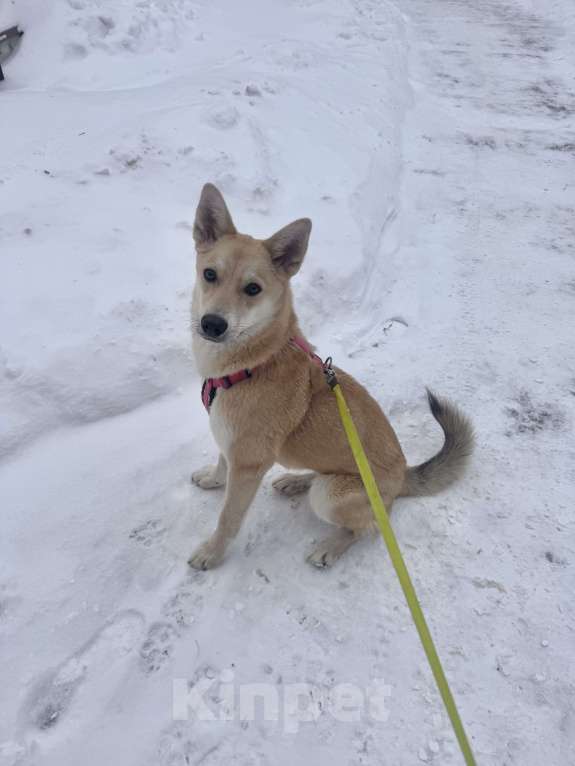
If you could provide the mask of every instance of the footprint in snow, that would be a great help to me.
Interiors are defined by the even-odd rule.
[[[17,610],[22,600],[20,596],[16,594],[8,584],[0,584],[0,634],[4,624],[9,622],[14,614]]]
[[[173,624],[165,622],[157,622],[152,625],[149,630],[146,638],[140,647],[139,656],[139,664],[141,669],[145,675],[150,675],[160,669],[170,657],[173,651],[175,641],[177,637],[177,631]]]
[[[169,659],[172,655],[175,643],[181,633],[192,626],[203,609],[204,597],[199,589],[206,579],[205,573],[194,572],[183,581],[164,605],[161,612],[166,621],[157,621],[151,625],[139,651],[139,667],[146,676],[158,671]]]
[[[167,618],[174,621],[178,628],[189,628],[196,620],[203,607],[204,602],[204,598],[202,594],[198,592],[198,588],[205,580],[205,572],[197,572],[198,577],[184,583],[166,603],[162,610],[163,615]]]
[[[124,666],[124,660],[134,649],[143,631],[144,619],[140,613],[132,610],[120,614],[107,624],[81,649],[56,669],[40,680],[30,695],[24,710],[25,719],[37,729],[44,731],[52,729],[61,722],[76,698],[80,696],[104,698],[112,694]]]
[[[205,117],[206,121],[210,126],[219,130],[228,130],[236,126],[240,119],[240,114],[236,108],[232,106],[223,106],[221,107],[217,107],[209,111]]]
[[[164,536],[166,529],[158,519],[150,519],[132,530],[129,535],[129,538],[139,543],[145,547],[150,547]]]
[[[511,436],[518,434],[535,434],[545,431],[558,431],[565,425],[565,417],[563,412],[552,403],[535,403],[527,391],[522,391],[518,396],[513,406],[507,407],[505,412],[511,421],[511,427],[507,430],[506,435]]]
[[[214,722],[207,723],[213,731],[198,732],[196,722],[178,722],[169,727],[162,735],[158,747],[158,766],[187,766],[191,763],[206,766],[217,766],[223,763],[232,763],[236,766],[267,766],[272,763],[265,754],[258,749],[260,743],[250,737],[246,726],[238,722],[226,722],[226,731],[214,732]],[[229,736],[230,726],[233,734]]]

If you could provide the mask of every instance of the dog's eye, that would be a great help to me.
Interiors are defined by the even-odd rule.
[[[203,273],[204,279],[208,282],[215,282],[217,278],[217,274],[215,270],[210,268],[206,268]]]
[[[260,293],[262,289],[261,286],[256,283],[252,282],[247,285],[244,289],[245,293],[250,296],[254,296]]]

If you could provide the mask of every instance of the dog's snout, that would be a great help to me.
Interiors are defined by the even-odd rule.
[[[228,327],[227,321],[221,316],[214,314],[205,314],[201,320],[201,327],[205,336],[215,339],[220,338],[226,331]]]

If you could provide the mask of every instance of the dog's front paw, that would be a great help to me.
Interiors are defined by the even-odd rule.
[[[225,485],[225,481],[218,474],[218,467],[213,465],[206,466],[196,471],[191,474],[191,482],[204,489],[212,489],[221,487]]]
[[[188,562],[191,567],[197,570],[205,570],[215,568],[221,563],[225,551],[219,546],[209,539],[198,547],[198,548],[190,558]]]

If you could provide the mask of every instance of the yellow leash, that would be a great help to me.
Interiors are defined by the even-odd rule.
[[[406,599],[435,680],[463,755],[466,766],[476,766],[475,760],[437,651],[420,605],[412,582],[366,455],[340,386],[331,365],[331,359],[328,359],[323,367],[328,383],[336,396],[338,408],[345,431],[381,533],[383,537]]]

